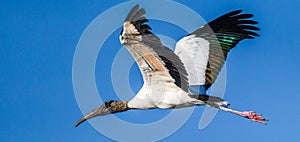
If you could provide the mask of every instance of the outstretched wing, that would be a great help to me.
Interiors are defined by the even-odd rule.
[[[123,28],[120,34],[120,40],[123,45],[127,48],[132,55],[136,61],[139,67],[143,77],[145,83],[149,83],[154,80],[159,82],[162,81],[169,82],[171,81],[188,93],[188,82],[187,73],[182,62],[179,57],[175,54],[168,48],[162,45],[161,41],[158,37],[151,33],[151,28],[145,23],[149,21],[144,17],[145,11],[144,9],[139,9],[139,5],[135,5],[129,13],[123,25]]]
[[[176,47],[175,52],[180,58],[184,64],[187,70],[189,77],[190,85],[200,87],[203,89],[199,92],[205,92],[215,81],[219,73],[220,72],[227,57],[228,52],[244,39],[252,39],[256,36],[260,36],[253,31],[260,30],[253,25],[258,23],[250,19],[254,16],[251,14],[241,14],[242,10],[237,10],[226,14],[216,19],[201,27],[195,31],[183,38],[177,43]]]

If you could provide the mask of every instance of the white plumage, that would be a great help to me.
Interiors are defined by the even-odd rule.
[[[189,82],[189,85],[204,85],[205,83],[205,74],[207,67],[209,51],[209,41],[203,38],[197,37],[194,35],[190,35],[183,38],[177,42],[176,47],[174,53],[179,56],[184,65],[186,70],[187,70]]]
[[[202,101],[189,97],[187,92],[184,91],[171,82],[169,83],[163,82],[159,81],[161,82],[155,82],[148,84],[144,84],[142,88],[140,90],[135,97],[128,102],[128,107],[135,109],[144,109],[159,108],[164,109],[171,108],[175,108],[187,107],[191,106],[205,104]]]

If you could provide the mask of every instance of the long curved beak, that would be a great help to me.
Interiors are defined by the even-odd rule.
[[[75,125],[75,127],[76,127],[82,123],[83,122],[87,120],[88,119],[92,118],[96,116],[101,116],[106,115],[111,113],[110,109],[105,106],[107,105],[103,104],[102,105],[92,111],[83,117],[79,120],[77,122]]]

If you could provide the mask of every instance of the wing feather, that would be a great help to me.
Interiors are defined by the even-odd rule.
[[[225,62],[229,51],[237,45],[241,41],[245,39],[252,39],[260,34],[254,32],[260,30],[254,25],[259,23],[248,18],[253,18],[253,14],[241,14],[243,10],[236,10],[223,15],[196,30],[179,41],[176,46],[175,53],[181,58],[185,65],[189,75],[190,85],[205,85],[206,90],[214,83]],[[200,54],[201,60],[194,55]],[[189,60],[183,58],[190,58]],[[203,41],[208,41],[208,45],[206,42]],[[201,51],[200,48],[204,48]]]
[[[188,86],[189,86],[188,82],[187,73],[183,64],[180,59],[173,51],[166,47],[162,45],[160,39],[151,32],[151,27],[145,23],[149,21],[142,15],[146,14],[144,9],[140,9],[137,4],[129,13],[125,20],[123,28],[120,34],[120,38],[121,42],[131,53],[136,60],[139,66],[145,81],[154,74],[158,72],[162,72],[165,76],[169,76],[169,81],[172,80],[179,87],[188,93]]]

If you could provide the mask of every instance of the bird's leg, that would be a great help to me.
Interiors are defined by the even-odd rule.
[[[219,110],[220,109],[224,111],[230,112],[237,115],[247,118],[255,122],[258,122],[262,124],[267,124],[268,119],[264,118],[263,118],[261,114],[257,114],[253,111],[246,111],[242,112],[235,110],[230,109],[222,106],[219,106]]]
[[[224,111],[225,111],[241,116],[249,119],[253,121],[258,122],[265,125],[268,120],[264,118],[263,118],[261,114],[257,114],[253,111],[247,111],[241,112],[236,110],[230,109],[228,108],[229,104],[229,103],[218,97],[211,96],[205,95],[188,95],[191,97],[202,101],[206,103],[208,106],[220,109]]]

